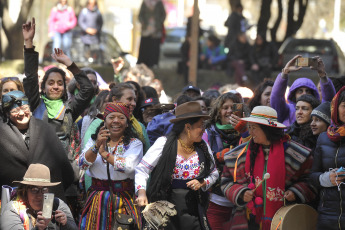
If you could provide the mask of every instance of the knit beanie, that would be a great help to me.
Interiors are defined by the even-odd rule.
[[[307,94],[305,94],[301,96],[297,99],[296,103],[297,105],[297,102],[302,101],[309,103],[312,107],[314,110],[318,105],[319,107],[320,103],[319,99],[315,98],[315,96]]]
[[[315,116],[321,119],[326,123],[329,125],[330,125],[331,121],[331,103],[329,102],[325,102],[321,104],[312,111],[311,116]]]

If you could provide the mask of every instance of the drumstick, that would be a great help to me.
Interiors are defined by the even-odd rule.
[[[270,178],[270,174],[269,173],[265,173],[264,176],[263,180],[259,182],[259,183],[253,191],[253,194],[257,188],[266,180]]]

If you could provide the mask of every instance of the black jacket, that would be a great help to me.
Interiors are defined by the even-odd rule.
[[[291,137],[291,139],[304,146],[312,150],[315,148],[317,140],[317,136],[314,136],[310,127],[310,123],[305,124],[301,125],[297,124],[296,120],[290,127],[287,132]]]
[[[320,134],[317,143],[314,153],[314,159],[311,176],[310,174],[311,181],[318,189],[320,193],[320,201],[318,207],[319,216],[318,219],[318,229],[345,229],[345,186],[343,183],[339,187],[339,191],[337,186],[329,187],[322,187],[319,180],[320,175],[334,168],[340,168],[341,166],[345,167],[345,137],[339,142],[334,142],[329,139],[326,132]]]

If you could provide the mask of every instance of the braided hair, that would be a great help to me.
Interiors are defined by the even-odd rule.
[[[152,202],[159,200],[166,200],[170,190],[171,190],[171,183],[173,171],[175,167],[176,160],[177,154],[177,148],[178,138],[184,129],[186,124],[193,124],[197,122],[201,119],[197,117],[183,120],[175,123],[170,134],[168,135],[167,140],[163,148],[161,156],[156,166],[151,174],[151,179],[148,188],[147,192],[149,201]],[[203,154],[205,157],[205,165],[204,169],[199,176],[203,178],[210,174],[214,164],[208,151],[207,144],[203,141],[194,144],[196,150],[199,154]]]

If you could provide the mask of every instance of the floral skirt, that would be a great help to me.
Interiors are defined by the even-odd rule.
[[[79,223],[79,229],[106,230],[111,229],[112,217],[111,212],[124,214],[131,215],[135,221],[136,227],[137,229],[141,229],[141,225],[142,221],[141,219],[140,210],[134,204],[133,197],[133,193],[128,191],[114,192],[113,199],[114,199],[115,207],[113,207],[110,197],[111,193],[109,191],[99,190],[95,189],[95,187],[91,186],[88,192],[88,197],[81,215],[81,219]]]

